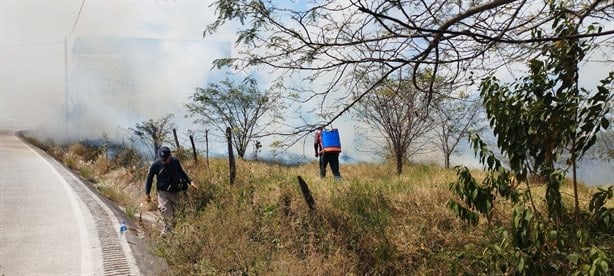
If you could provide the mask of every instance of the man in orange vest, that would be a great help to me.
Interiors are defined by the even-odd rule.
[[[341,178],[339,171],[339,155],[341,151],[340,146],[330,146],[324,147],[322,139],[322,132],[324,127],[321,125],[315,133],[314,145],[315,153],[315,158],[319,157],[319,161],[320,177],[326,177],[326,168],[329,163],[331,170],[336,180]]]

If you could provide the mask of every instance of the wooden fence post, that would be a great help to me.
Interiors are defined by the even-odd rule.
[[[308,206],[311,211],[315,211],[315,202],[306,182],[303,180],[301,176],[297,176],[300,188],[304,198],[305,199]]]
[[[229,171],[229,175],[230,185],[233,185],[235,180],[236,173],[236,169],[233,151],[232,143],[231,128],[227,126],[226,132],[226,136],[228,145]]]
[[[195,163],[198,163],[198,161],[195,145],[193,135],[190,134],[189,138],[190,138],[191,143],[192,147],[193,155]]]
[[[182,156],[182,150],[181,150],[177,135],[176,129],[174,127],[173,129],[173,133],[176,146],[177,152],[179,156]]]

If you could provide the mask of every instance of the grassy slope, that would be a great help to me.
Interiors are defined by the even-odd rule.
[[[229,188],[225,160],[214,160],[209,170],[188,166],[201,188],[187,207],[187,215],[179,220],[174,239],[160,239],[155,243],[161,255],[165,256],[177,274],[227,273],[233,271],[246,271],[252,273],[305,274],[382,273],[389,274],[426,273],[441,274],[454,269],[468,270],[461,261],[455,261],[463,249],[479,242],[481,228],[464,227],[445,207],[445,202],[451,195],[447,188],[455,176],[454,172],[431,166],[408,166],[406,173],[397,178],[386,165],[360,164],[342,166],[343,181],[336,181],[331,178],[320,179],[317,175],[316,163],[294,167],[239,161],[236,185]],[[302,176],[308,184],[316,202],[316,212],[310,212],[298,186],[297,175]]]
[[[447,185],[455,179],[455,172],[430,165],[408,165],[401,176],[396,176],[390,164],[364,164],[342,165],[341,170],[344,180],[336,181],[331,178],[319,179],[316,162],[296,167],[238,160],[236,184],[231,187],[228,183],[227,160],[212,159],[209,166],[186,159],[183,163],[185,168],[199,186],[200,190],[189,193],[176,223],[176,229],[170,238],[160,238],[156,231],[150,231],[152,245],[157,253],[167,259],[174,275],[212,275],[236,273],[287,275],[358,274],[404,274],[439,275],[482,271],[480,266],[467,257],[483,254],[483,245],[488,242],[489,227],[483,220],[476,228],[462,224],[446,206],[446,201],[452,197]],[[84,162],[87,150],[77,145],[67,151],[51,150],[57,157],[89,179],[107,196],[123,206],[129,216],[138,213],[143,196],[143,182],[147,167],[115,167],[101,155]],[[308,183],[316,203],[316,212],[310,212],[296,181],[300,174]],[[590,195],[595,189],[581,186],[580,192],[582,208],[586,209]],[[567,207],[571,208],[573,191],[570,184],[562,190]],[[509,212],[510,206],[498,204],[493,221]],[[148,212],[156,214],[154,205],[150,205]],[[542,188],[536,187],[534,193],[543,193]]]

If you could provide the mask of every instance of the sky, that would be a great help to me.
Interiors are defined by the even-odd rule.
[[[202,87],[223,77],[225,72],[210,70],[214,59],[233,55],[235,35],[231,25],[226,25],[217,33],[203,38],[204,27],[214,21],[215,14],[210,0],[113,0],[103,1],[85,0],[0,0],[0,121],[2,127],[44,129],[52,136],[68,132],[74,136],[100,136],[104,133],[112,138],[128,136],[127,129],[144,120],[161,118],[170,113],[175,114],[175,122],[182,135],[188,130],[202,128],[191,123],[191,119],[186,119],[184,105],[196,87]],[[355,128],[337,123],[340,128],[345,157],[351,156],[353,160],[371,161],[371,153],[360,152],[355,145]],[[307,137],[292,149],[293,155],[312,159],[312,137]],[[455,161],[477,165],[470,150]],[[587,70],[603,72],[610,64],[601,64]],[[421,159],[427,162],[441,163],[437,157],[427,156]],[[69,129],[65,128],[67,106],[69,111]],[[583,74],[595,78],[600,74]],[[266,81],[266,75],[261,74],[261,78]],[[268,144],[263,143],[266,152]],[[505,78],[506,72],[500,72]]]

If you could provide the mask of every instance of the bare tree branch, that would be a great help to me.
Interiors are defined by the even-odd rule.
[[[486,75],[507,64],[539,54],[543,46],[565,40],[586,40],[599,39],[607,41],[613,38],[614,2],[602,0],[581,0],[565,3],[567,15],[582,19],[577,27],[584,31],[562,36],[551,29],[555,17],[549,11],[556,5],[561,5],[561,1],[491,0],[478,1],[352,0],[348,1],[322,0],[301,7],[267,0],[218,0],[214,5],[217,10],[217,20],[205,28],[204,35],[217,31],[219,27],[230,21],[241,23],[237,44],[243,47],[234,58],[218,61],[217,65],[231,65],[238,69],[253,66],[263,66],[280,70],[282,75],[275,81],[287,87],[287,91],[298,96],[294,99],[299,103],[321,106],[314,115],[332,122],[351,109],[387,77],[394,73],[411,71],[416,89],[429,93],[425,100],[427,105],[438,91],[434,88],[436,79],[449,83],[469,83]],[[371,78],[370,85],[356,85],[362,81],[357,71],[377,71],[381,79]],[[310,127],[296,126],[291,130],[282,132],[291,135],[312,131]],[[431,79],[426,82],[417,82],[419,72],[431,71]],[[302,79],[289,86],[290,80]]]

